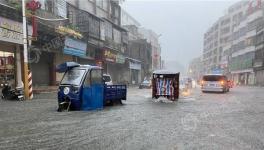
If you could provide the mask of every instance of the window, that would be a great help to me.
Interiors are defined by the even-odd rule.
[[[89,22],[89,31],[91,35],[98,38],[99,40],[100,36],[100,21],[91,16],[90,16],[88,20],[89,20],[88,24]]]
[[[95,69],[91,70],[91,84],[102,84],[102,70],[100,69]]]
[[[95,58],[95,48],[91,47],[87,47],[87,53],[86,54],[88,57]]]
[[[53,7],[54,9],[54,4],[52,0],[46,0],[45,5],[45,10],[49,11],[47,12],[52,12],[53,14],[54,10]]]
[[[105,37],[109,39],[112,39],[113,35],[112,34],[112,24],[108,22],[105,22]]]
[[[84,85],[85,86],[87,87],[90,86],[91,83],[90,80],[91,82],[90,77],[90,73],[87,73],[85,78]]]
[[[103,1],[105,0],[96,0],[96,5],[101,8],[103,8]]]
[[[113,33],[114,37],[112,38],[114,38],[114,42],[119,44],[120,42],[121,44],[121,32],[116,29],[113,29]]]
[[[208,76],[203,76],[203,80],[206,81],[216,81],[227,80],[226,76],[214,75],[206,75]]]
[[[103,2],[103,9],[106,10],[108,9],[108,2],[110,1],[106,0],[102,0]]]

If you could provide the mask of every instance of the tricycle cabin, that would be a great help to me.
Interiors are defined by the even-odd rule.
[[[153,71],[152,86],[152,98],[166,97],[167,98],[170,100],[174,101],[179,98],[179,73],[177,73],[166,71],[155,71],[154,73]]]
[[[103,76],[103,69],[97,66],[83,65],[77,65],[73,63],[65,63],[58,66],[57,69],[60,72],[65,71],[64,75],[60,83],[58,91],[58,99],[59,111],[64,110],[87,110],[102,109],[104,105],[107,101],[117,101],[126,100],[126,85],[106,85]]]

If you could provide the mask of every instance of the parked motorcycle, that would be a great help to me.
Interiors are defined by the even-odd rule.
[[[22,87],[18,87],[14,89],[13,90],[9,84],[1,84],[2,90],[2,96],[1,96],[3,100],[17,100],[21,101],[24,100],[24,92]]]

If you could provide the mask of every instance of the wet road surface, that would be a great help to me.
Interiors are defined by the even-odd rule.
[[[128,100],[122,105],[107,107],[103,110],[88,112],[81,111],[69,112],[56,112],[57,107],[57,103],[55,94],[49,94],[38,96],[36,100],[22,102],[12,101],[4,101],[0,100],[0,149],[103,149],[109,149],[113,150],[130,149],[134,150],[145,149],[175,150],[188,149],[224,149],[233,149],[237,150],[246,149],[264,149],[264,88],[254,87],[239,87],[226,94],[206,93],[201,93],[199,89],[194,89],[190,96],[182,97],[176,102],[171,102],[164,100],[151,100],[151,91],[146,89],[141,90],[134,88],[129,89]]]

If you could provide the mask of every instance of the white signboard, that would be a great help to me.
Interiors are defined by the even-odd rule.
[[[0,18],[0,41],[4,41],[13,43],[22,44],[23,44],[23,27],[22,23],[8,19],[1,17]],[[30,26],[28,26],[28,35],[32,35],[32,27]]]
[[[141,70],[141,64],[139,63],[129,62],[129,67],[130,69]]]

